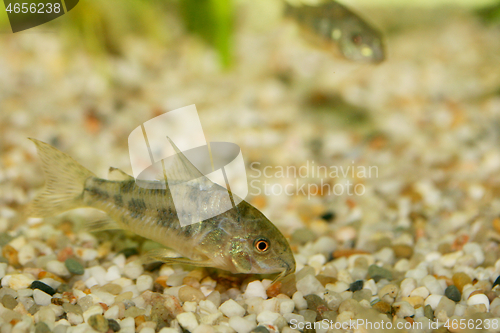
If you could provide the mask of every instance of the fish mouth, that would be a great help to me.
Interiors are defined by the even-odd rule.
[[[282,259],[281,260],[284,268],[286,269],[276,276],[276,278],[272,281],[271,285],[278,281],[283,279],[289,275],[295,272],[295,266],[294,264],[292,268],[289,263]]]

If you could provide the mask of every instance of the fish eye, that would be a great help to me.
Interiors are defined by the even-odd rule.
[[[261,253],[263,253],[267,251],[269,249],[270,245],[268,240],[264,238],[259,238],[254,242],[254,246],[257,251]]]
[[[352,42],[356,44],[356,45],[360,45],[362,42],[362,38],[361,34],[357,33],[356,33],[351,36],[351,38]]]

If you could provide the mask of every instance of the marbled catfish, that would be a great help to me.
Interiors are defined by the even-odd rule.
[[[223,213],[204,221],[183,226],[179,222],[173,201],[167,186],[162,188],[146,188],[138,186],[134,178],[115,168],[110,169],[111,173],[118,174],[122,180],[109,180],[98,178],[68,155],[39,140],[31,139],[35,144],[42,162],[46,180],[44,191],[35,198],[30,207],[30,216],[47,217],[80,207],[92,207],[106,212],[111,220],[95,223],[91,228],[95,230],[116,229],[125,229],[160,243],[181,255],[183,257],[167,257],[168,250],[160,250],[150,254],[151,259],[165,262],[217,268],[236,273],[251,273],[264,274],[281,272],[282,277],[295,271],[295,262],[292,252],[284,236],[261,212],[245,201],[241,201],[238,205]],[[212,198],[211,205],[217,205],[217,199],[224,190],[227,196],[227,190],[216,184],[206,188],[204,195]],[[200,187],[196,182],[185,182],[186,193]],[[177,153],[186,165],[194,168],[182,153]],[[185,196],[188,201],[191,196]]]

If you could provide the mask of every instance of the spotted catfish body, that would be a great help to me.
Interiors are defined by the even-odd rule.
[[[125,229],[164,245],[183,257],[171,257],[168,250],[162,249],[150,253],[149,258],[160,261],[206,267],[215,267],[235,273],[253,273],[264,274],[282,272],[281,277],[295,271],[295,261],[287,241],[278,229],[258,210],[243,200],[237,205],[223,213],[200,222],[181,226],[173,200],[168,186],[160,186],[152,181],[149,187],[139,186],[133,177],[113,168],[111,174],[123,180],[108,180],[99,178],[82,166],[68,155],[47,144],[37,140],[30,139],[36,144],[46,176],[45,190],[33,200],[30,210],[30,215],[43,217],[55,215],[65,211],[80,207],[92,207],[106,212],[111,219],[92,224],[93,230],[114,229]],[[201,187],[195,182],[183,182],[182,192],[186,193],[185,200],[195,200],[195,192],[209,199],[204,208],[216,210],[222,197],[227,195],[227,190],[215,184],[201,193],[195,191]]]
[[[312,32],[327,44],[337,44],[344,57],[350,60],[357,61],[378,63],[384,60],[385,56],[382,34],[377,30],[356,14],[346,7],[337,2],[329,0],[316,6],[306,5],[298,5],[296,6],[286,3],[285,16],[291,17],[308,30]]]

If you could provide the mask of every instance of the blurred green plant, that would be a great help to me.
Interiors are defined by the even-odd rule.
[[[500,22],[500,1],[496,3],[481,9],[477,10],[477,13],[479,16],[485,23],[490,24],[499,24]]]
[[[179,3],[181,14],[187,29],[191,32],[199,35],[217,50],[221,61],[224,67],[228,67],[231,62],[231,36],[233,24],[233,11],[232,0],[180,0]]]
[[[164,23],[168,18],[167,12],[179,13],[188,32],[198,35],[217,50],[222,65],[227,68],[231,62],[231,42],[233,10],[232,0],[179,0],[175,1],[113,0],[82,0],[68,15],[66,19],[60,21],[72,39],[80,42],[91,52],[121,55],[125,53],[123,41],[126,35],[136,35],[151,41],[166,43],[168,36],[168,28]]]
[[[125,36],[134,35],[158,42],[165,42],[166,36],[165,29],[162,24],[164,17],[163,11],[159,2],[153,1],[129,0],[84,0],[79,2],[75,8],[66,14],[64,18],[56,21],[63,27],[63,31],[69,33],[71,39],[77,41],[85,47],[88,51],[95,53],[106,53],[116,55],[121,55],[125,52],[123,42]]]

